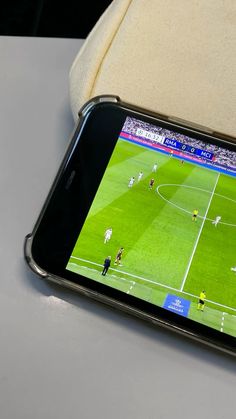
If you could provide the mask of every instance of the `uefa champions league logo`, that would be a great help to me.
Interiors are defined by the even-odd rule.
[[[170,309],[174,309],[176,311],[180,313],[181,312],[182,314],[183,310],[183,305],[180,299],[178,298],[177,297],[174,301],[173,300],[169,306]]]
[[[182,303],[181,305],[181,300],[180,299],[176,299],[174,303],[172,304],[175,306],[179,308],[183,307]]]
[[[191,302],[180,297],[178,297],[174,295],[168,294],[164,303],[163,307],[170,311],[174,312],[180,315],[187,317]]]

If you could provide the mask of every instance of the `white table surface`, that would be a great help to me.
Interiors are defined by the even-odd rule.
[[[62,39],[0,37],[0,208],[1,212],[0,241],[0,413],[0,419],[95,418],[107,419],[126,418],[130,419],[149,418],[234,419],[236,415],[236,366],[235,359],[128,316],[110,309],[67,290],[48,285],[30,272],[23,259],[23,238],[32,228],[65,151],[73,126],[68,93],[68,73],[74,58],[82,44],[82,40]]]

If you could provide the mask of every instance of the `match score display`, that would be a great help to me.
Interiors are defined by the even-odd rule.
[[[174,149],[183,151],[203,158],[209,160],[214,160],[214,155],[212,152],[197,148],[191,145],[186,144],[176,140],[173,138],[169,138],[165,136],[157,134],[153,132],[147,131],[141,128],[137,128],[136,134],[138,137],[142,137],[148,139],[153,142],[161,144]]]

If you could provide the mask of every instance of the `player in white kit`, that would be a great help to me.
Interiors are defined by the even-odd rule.
[[[157,170],[157,164],[156,162],[153,166],[152,172],[156,172]]]
[[[130,189],[133,185],[135,181],[135,178],[133,177],[131,177],[129,182],[128,186]]]
[[[138,176],[138,182],[141,180],[143,176],[143,172],[140,172]]]
[[[211,221],[213,222],[211,223],[215,225],[215,228],[220,221],[221,220],[221,216],[217,216],[215,219],[216,220]]]
[[[105,231],[104,236],[104,244],[106,244],[111,238],[112,232],[112,228],[109,228]]]

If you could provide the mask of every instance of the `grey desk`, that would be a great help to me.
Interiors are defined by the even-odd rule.
[[[55,419],[119,418],[136,419],[151,418],[232,419],[236,417],[235,389],[236,385],[236,367],[233,359],[122,314],[68,291],[48,285],[32,274],[25,266],[22,253],[24,235],[30,232],[64,153],[73,125],[68,96],[68,71],[82,42],[78,40],[14,38],[2,37],[0,41],[0,207],[1,211],[0,250],[0,419]]]

